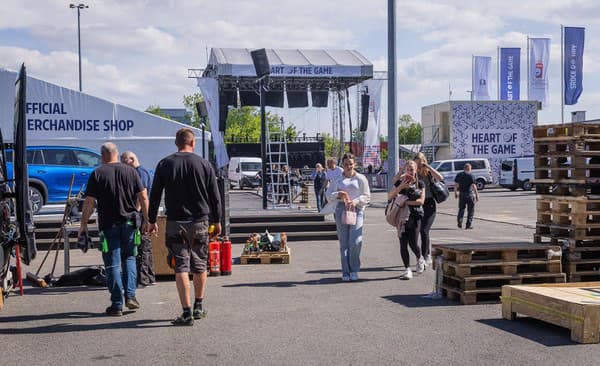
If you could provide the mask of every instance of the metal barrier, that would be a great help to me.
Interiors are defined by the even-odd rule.
[[[388,191],[387,180],[387,173],[363,173],[367,179],[368,180],[371,191]]]

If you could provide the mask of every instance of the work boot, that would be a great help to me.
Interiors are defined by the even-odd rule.
[[[193,312],[193,318],[197,320],[200,319],[204,318],[207,316],[207,312],[206,310],[198,309],[194,309]]]
[[[123,315],[122,310],[114,307],[112,306],[108,306],[105,311],[106,315],[111,316],[119,317]]]
[[[173,325],[178,326],[192,326],[194,323],[194,318],[191,314],[187,315],[186,314],[182,314],[182,315],[178,317],[174,320],[172,322]]]
[[[131,298],[127,298],[125,304],[128,309],[133,310],[138,309],[140,306],[139,302],[137,301],[136,297],[129,297]]]

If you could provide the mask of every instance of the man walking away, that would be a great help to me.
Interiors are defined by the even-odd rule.
[[[148,217],[148,200],[146,192],[135,169],[119,162],[119,154],[117,148],[113,143],[108,142],[101,145],[101,153],[102,165],[91,174],[87,184],[81,222],[78,236],[88,235],[88,229],[87,224],[97,201],[99,233],[100,231],[100,247],[107,274],[107,286],[111,296],[111,305],[106,310],[106,314],[110,316],[122,316],[123,292],[125,296],[125,305],[130,309],[137,309],[140,305],[135,296],[136,292],[136,281],[135,236],[140,227],[141,219],[136,208],[136,203],[140,204],[143,217],[146,222]],[[141,231],[146,231],[145,224]]]
[[[138,248],[138,254],[136,260],[137,266],[137,284],[144,287],[155,284],[155,276],[153,258],[151,237],[146,233],[141,233],[141,243]],[[152,177],[150,172],[140,164],[136,154],[130,151],[126,151],[121,154],[121,162],[131,166],[137,171],[143,186],[148,193],[151,189]],[[142,208],[138,203],[137,207],[138,211]]]
[[[164,189],[167,220],[165,238],[165,243],[170,254],[175,260],[176,285],[180,301],[184,312],[171,323],[175,325],[193,325],[195,319],[200,319],[206,316],[206,312],[203,308],[203,301],[207,276],[208,239],[208,228],[210,224],[215,225],[213,235],[219,235],[221,231],[220,219],[221,215],[220,196],[214,171],[208,161],[193,153],[195,146],[195,137],[192,129],[184,128],[177,131],[175,143],[179,151],[168,156],[158,163],[152,185],[149,213],[149,233],[157,234],[158,228],[156,221],[161,197]],[[193,272],[193,279],[195,299],[192,310],[190,295],[189,272]]]
[[[467,162],[464,167],[464,171],[456,175],[454,182],[455,182],[454,187],[455,198],[459,198],[459,207],[457,219],[458,228],[462,228],[462,223],[464,214],[465,206],[467,207],[467,214],[466,229],[473,229],[472,223],[474,215],[474,210],[475,204],[478,200],[478,193],[475,178],[471,172],[471,165]]]

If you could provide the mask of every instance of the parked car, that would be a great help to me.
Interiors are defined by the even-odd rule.
[[[534,157],[524,157],[522,158],[512,158],[506,159],[501,162],[501,169],[499,182],[502,187],[514,190],[521,188],[525,191],[531,190],[533,186],[532,181],[535,176]]]
[[[478,190],[483,190],[486,184],[492,184],[492,171],[488,159],[482,158],[469,158],[467,159],[453,159],[434,161],[430,165],[440,173],[444,178],[444,183],[451,189],[454,185],[454,180],[457,174],[463,171],[466,163],[471,164],[472,171],[471,172],[475,177]]]
[[[29,188],[32,212],[36,213],[46,204],[66,202],[71,180],[75,176],[71,195],[77,194],[80,190],[84,190],[91,172],[101,164],[101,156],[97,153],[85,148],[65,146],[28,146],[27,151],[27,157],[29,180]],[[12,179],[13,175],[13,150],[6,150],[7,175]]]
[[[232,157],[229,162],[228,171],[228,177],[230,184],[230,189],[237,185],[241,190],[245,187],[255,188],[261,185],[260,173],[262,169],[262,159],[253,157]]]

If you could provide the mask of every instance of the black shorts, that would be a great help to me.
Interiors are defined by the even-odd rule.
[[[166,230],[166,246],[175,259],[175,273],[201,273],[206,272],[207,268],[208,248],[208,221],[188,222],[167,221]]]

